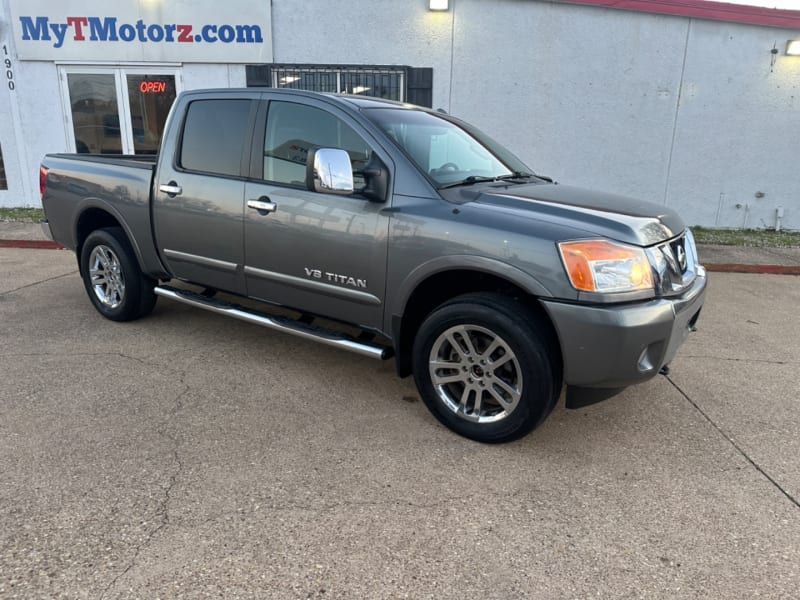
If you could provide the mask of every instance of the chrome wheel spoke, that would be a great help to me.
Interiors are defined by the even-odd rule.
[[[495,370],[509,361],[515,358],[513,354],[507,351],[504,355],[500,357],[495,361],[489,361],[489,367],[493,370]]]
[[[432,360],[430,363],[430,368],[435,369],[439,369],[460,370],[462,367],[462,363],[458,362],[439,360]]]
[[[459,341],[454,334],[457,332],[453,332],[446,336],[447,341],[451,347],[458,355],[462,360],[467,360],[467,356]]]
[[[476,360],[478,354],[476,351],[471,339],[470,334],[466,327],[461,327],[458,332],[460,336],[463,341],[468,359]]]
[[[500,379],[494,379],[491,387],[493,392],[495,392],[497,387],[501,388],[504,391],[511,397],[510,401],[501,394],[493,394],[498,399],[502,398],[501,402],[506,406],[517,403],[521,395],[519,391],[510,385]]]
[[[472,389],[468,386],[465,386],[460,398],[459,404],[459,408],[462,413],[467,414],[467,406]]]
[[[466,380],[466,376],[462,373],[458,373],[453,375],[440,375],[434,374],[432,377],[434,385],[444,385],[457,382],[462,382]]]
[[[472,410],[473,414],[477,416],[481,414],[482,402],[482,397],[484,392],[483,388],[475,391],[475,396],[474,405]]]
[[[99,244],[92,251],[89,258],[89,278],[96,297],[105,307],[113,309],[118,307],[124,300],[125,289],[124,278],[119,260],[111,248]]]
[[[107,285],[106,275],[101,271],[90,271],[90,277],[93,285]]]
[[[504,344],[499,338],[495,338],[485,350],[480,354],[480,358],[490,361],[492,355],[500,348],[505,348]]]

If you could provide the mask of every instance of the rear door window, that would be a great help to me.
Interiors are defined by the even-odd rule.
[[[252,100],[242,99],[227,99],[225,100],[197,100],[190,104],[185,118],[179,162],[179,166],[184,169],[197,172],[233,176],[241,176],[242,149],[249,147],[250,135],[248,128],[251,105]]]

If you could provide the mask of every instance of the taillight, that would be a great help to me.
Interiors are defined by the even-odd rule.
[[[46,185],[46,181],[48,172],[48,169],[42,165],[39,171],[39,180],[40,198],[43,199],[44,194]]]

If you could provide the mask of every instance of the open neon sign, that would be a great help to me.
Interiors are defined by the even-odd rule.
[[[139,88],[140,92],[145,94],[150,93],[166,93],[166,81],[157,81],[145,80],[140,83]]]

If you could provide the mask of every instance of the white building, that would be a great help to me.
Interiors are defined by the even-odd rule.
[[[192,88],[267,85],[378,95],[444,109],[471,122],[505,144],[536,171],[573,184],[626,194],[676,207],[691,224],[727,227],[774,227],[780,214],[784,228],[800,229],[800,56],[787,55],[787,41],[800,39],[800,11],[767,9],[694,0],[450,0],[446,10],[432,12],[429,0],[229,0],[223,3],[206,0],[0,0],[0,43],[5,72],[0,92],[0,206],[39,206],[38,163],[46,152],[152,153],[156,149],[164,119],[176,92]]]

